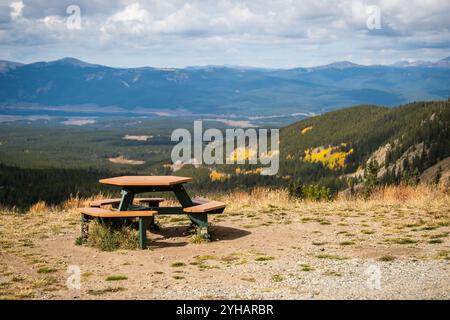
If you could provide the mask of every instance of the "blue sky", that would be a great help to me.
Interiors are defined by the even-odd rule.
[[[24,62],[45,61],[71,56],[90,62],[114,66],[133,67],[139,66],[178,67],[198,65],[234,65],[289,68],[299,66],[311,66],[344,60],[365,64],[387,64],[402,60],[437,60],[450,55],[450,0],[372,0],[368,1],[292,0],[261,0],[257,1],[209,0],[188,1],[168,0],[151,0],[147,1],[125,0],[0,0],[0,59]],[[66,11],[73,4],[80,9],[79,27],[74,22],[73,10]],[[380,25],[373,25],[378,9],[380,13]]]

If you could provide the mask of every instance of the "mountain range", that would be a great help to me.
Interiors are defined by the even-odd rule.
[[[393,106],[419,100],[441,100],[450,97],[450,57],[434,62],[423,61],[415,62],[401,61],[391,65],[361,65],[346,61],[310,68],[276,69],[251,68],[231,66],[214,66],[175,68],[155,68],[151,67],[129,68],[116,68],[89,63],[72,58],[26,64],[8,61],[0,61],[0,113],[14,113],[19,107],[22,112],[41,112],[45,109],[98,112],[163,112],[175,114],[258,115],[277,115],[283,113],[321,113],[350,105],[371,104]]]

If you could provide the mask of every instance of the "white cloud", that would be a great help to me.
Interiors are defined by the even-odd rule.
[[[56,52],[67,55],[75,54],[78,49],[102,63],[110,58],[128,65],[136,63],[148,65],[162,64],[166,66],[219,63],[277,66],[306,65],[329,62],[353,57],[355,62],[389,60],[396,60],[397,56],[424,59],[433,59],[449,55],[450,43],[450,20],[447,16],[450,9],[450,2],[446,0],[345,0],[337,2],[329,0],[192,0],[188,2],[181,0],[76,0],[81,9],[83,30],[72,31],[65,27],[67,5],[74,4],[73,0],[24,0],[20,1],[0,0],[0,4],[7,1],[12,22],[0,17],[0,50],[7,52],[14,58],[14,51],[20,57],[32,60],[38,50],[29,50],[29,46],[40,46],[39,53],[53,58]],[[366,28],[367,8],[370,4],[380,6],[382,18],[382,29],[372,32]]]
[[[134,21],[139,22],[144,22],[148,21],[149,17],[149,14],[146,10],[141,7],[139,3],[134,3],[127,6],[122,10],[118,12],[111,17],[111,21],[116,22],[130,22]]]
[[[235,55],[239,54],[239,50],[233,47],[234,48],[229,48],[225,50],[224,54],[227,55]]]
[[[47,16],[42,19],[39,20],[44,23],[46,26],[51,28],[59,25],[59,26],[63,24],[64,22],[64,21],[61,17],[55,16]]]
[[[12,11],[10,13],[11,19],[14,20],[15,20],[21,17],[22,16],[22,12],[24,5],[22,1],[11,2],[10,6],[12,9]]]
[[[143,32],[151,22],[152,18],[148,11],[142,7],[139,3],[133,3],[128,5],[122,10],[114,14],[108,18],[105,24],[100,27],[102,32],[110,33],[128,31],[134,34]]]

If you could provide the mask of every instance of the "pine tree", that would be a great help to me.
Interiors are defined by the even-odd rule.
[[[367,163],[364,173],[363,190],[363,192],[365,197],[371,196],[370,195],[379,184],[378,173],[380,168],[378,163],[374,158]]]

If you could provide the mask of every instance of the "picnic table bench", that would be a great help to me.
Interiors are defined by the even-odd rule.
[[[95,200],[87,202],[88,207],[97,207],[99,208],[106,205],[112,205],[112,206],[117,208],[120,203],[121,199],[122,198],[113,198],[109,199],[105,199]],[[135,198],[133,202],[136,204],[146,204],[149,206],[159,206],[159,203],[164,201],[164,198]]]
[[[177,214],[187,214],[193,224],[207,232],[208,224],[208,214],[215,213],[222,213],[225,207],[224,203],[217,201],[213,201],[203,198],[191,199],[182,184],[193,180],[187,177],[167,176],[123,176],[108,179],[101,179],[99,182],[104,184],[121,187],[121,198],[104,199],[91,201],[87,203],[88,207],[80,208],[82,225],[81,230],[81,239],[82,243],[86,241],[88,233],[88,222],[93,219],[103,222],[126,221],[133,219],[139,219],[139,238],[140,248],[145,249],[147,244],[146,231],[155,225],[154,220],[155,215],[162,214],[166,215]],[[163,207],[159,204],[165,200],[162,198],[135,198],[135,194],[148,192],[173,192],[180,203],[181,206],[173,207]],[[110,205],[112,209],[105,209],[101,207]]]

